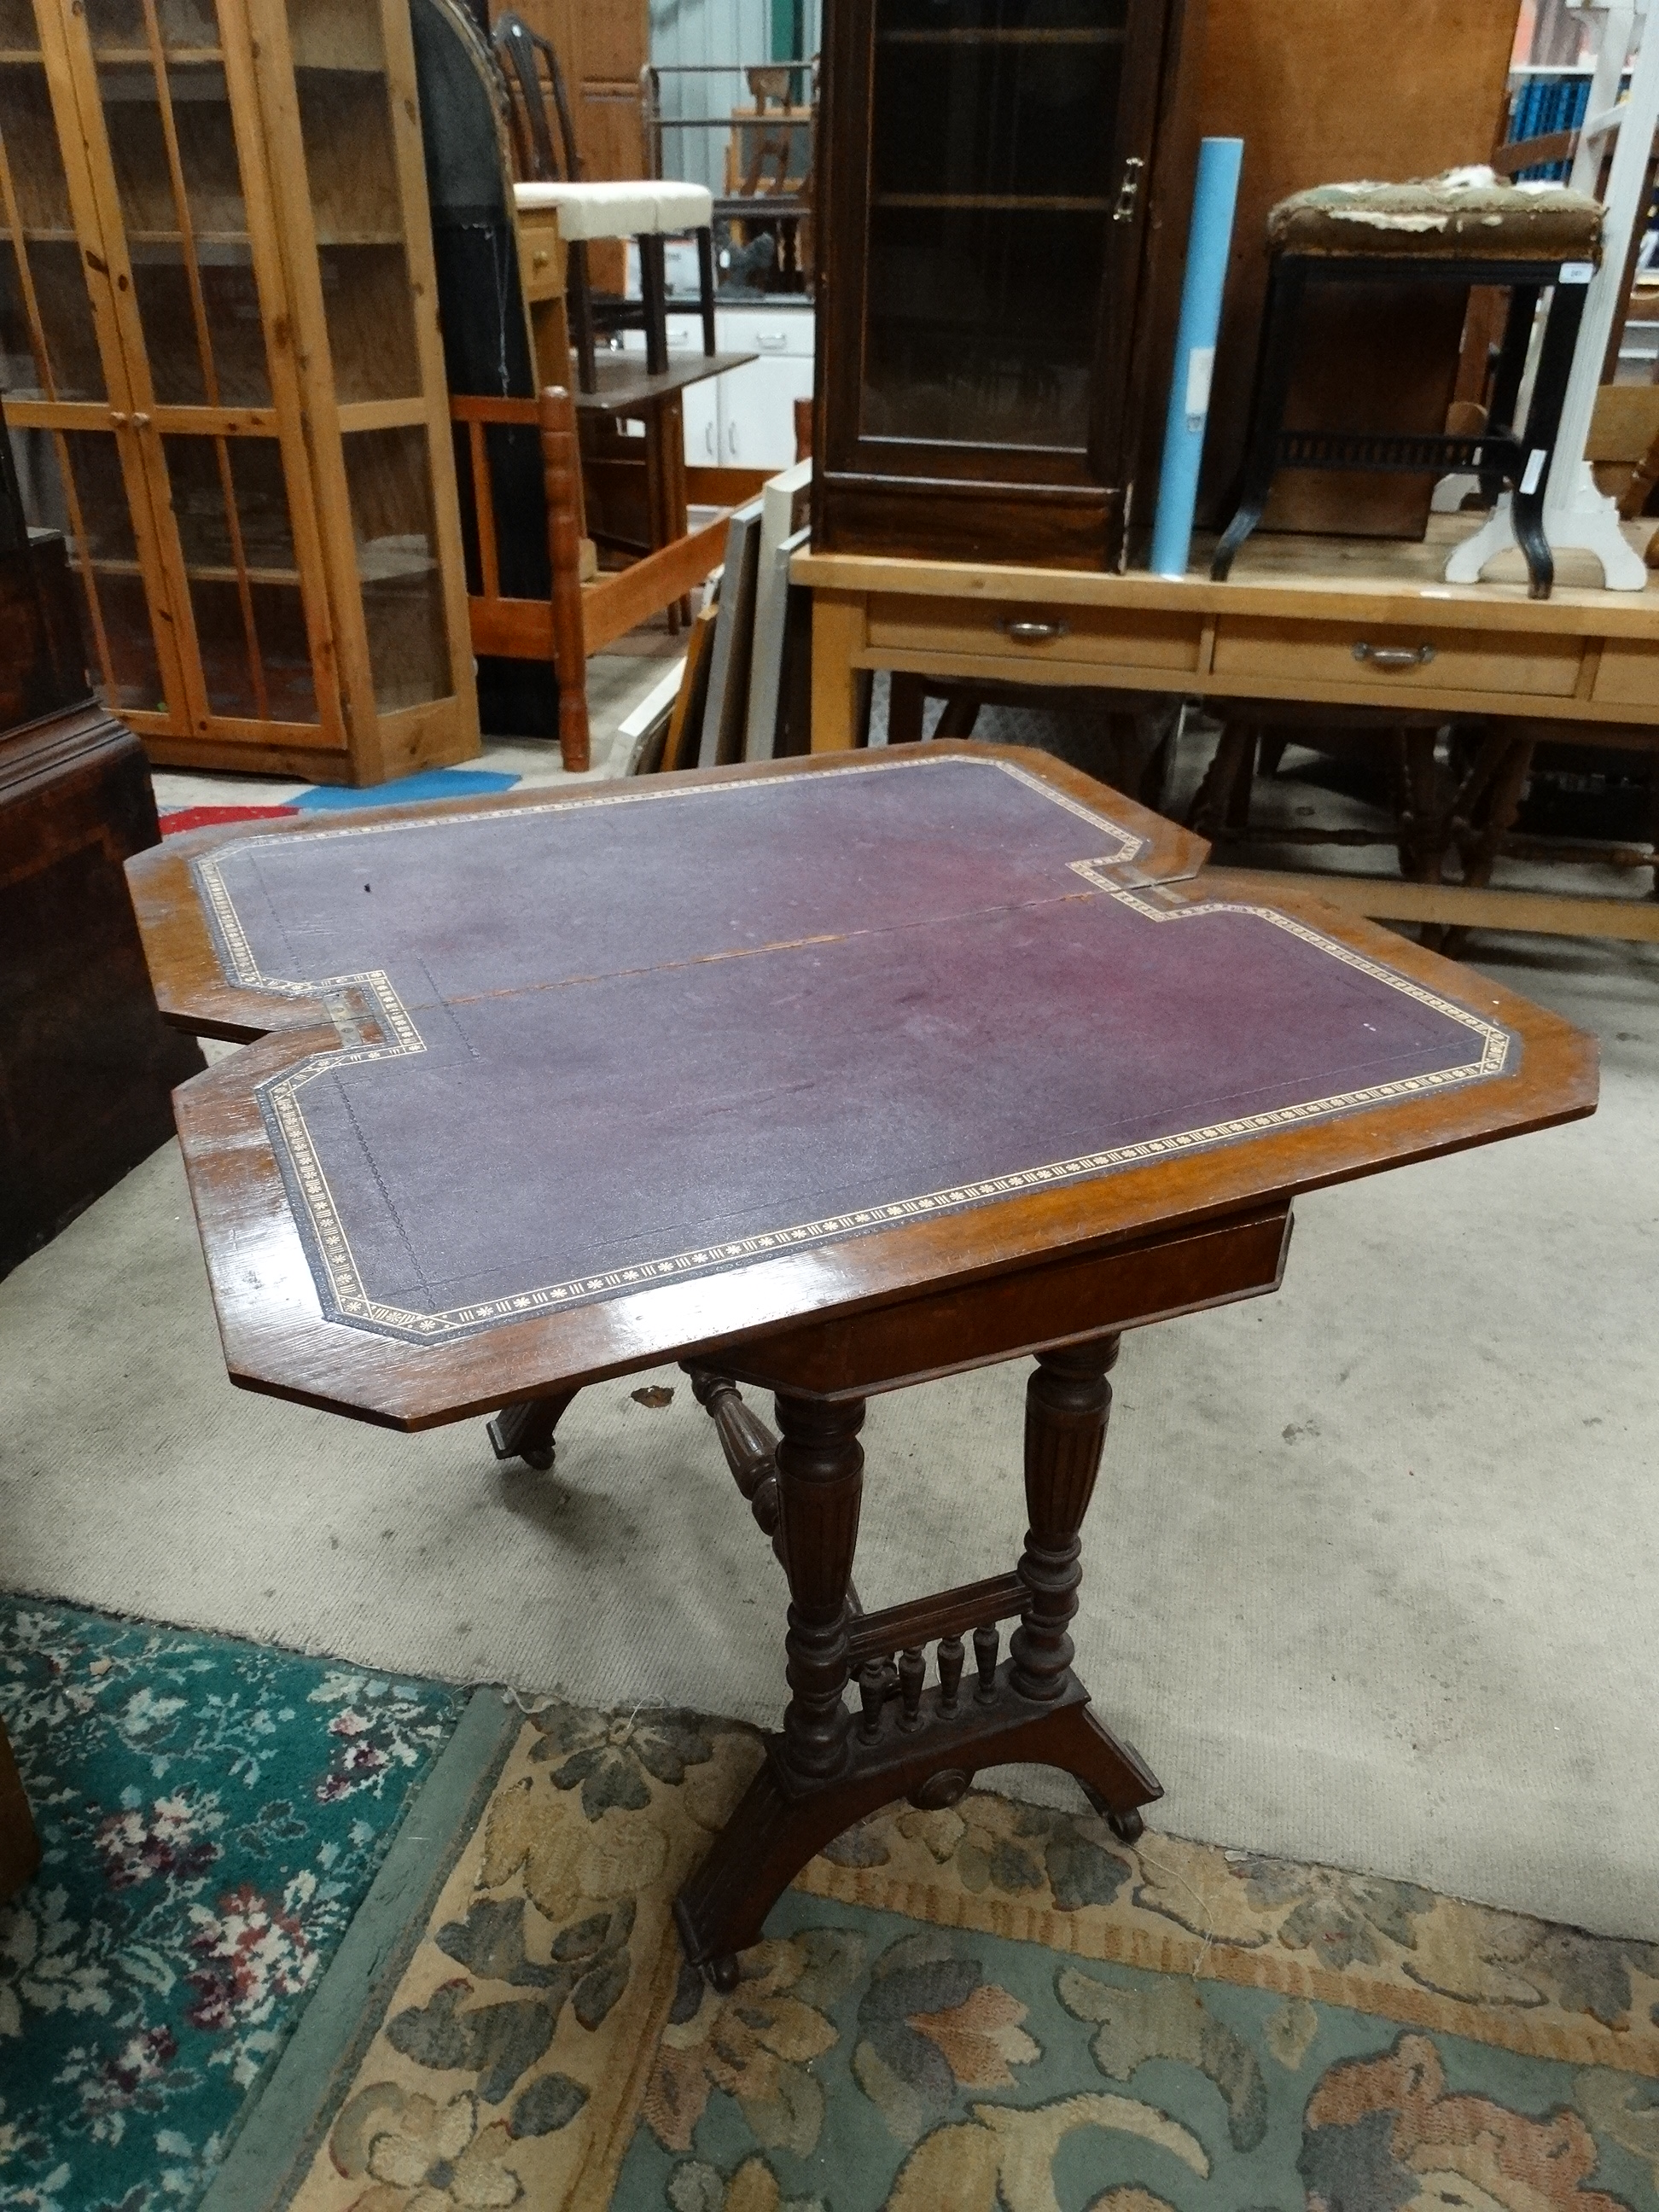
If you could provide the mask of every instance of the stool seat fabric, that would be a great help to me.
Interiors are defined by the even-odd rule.
[[[1603,208],[1595,198],[1551,183],[1511,183],[1485,167],[1470,167],[1406,183],[1344,182],[1312,186],[1277,203],[1267,216],[1269,252],[1375,258],[1395,255],[1409,258],[1571,259],[1600,262]]]
[[[708,228],[713,217],[713,194],[707,187],[673,180],[639,179],[596,182],[527,181],[514,185],[516,207],[520,213],[551,208],[557,211],[560,233],[565,241],[624,240],[643,236],[672,234]]]

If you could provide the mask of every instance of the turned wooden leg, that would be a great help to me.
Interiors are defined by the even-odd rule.
[[[1161,1796],[1158,1783],[1133,1748],[1103,1726],[1071,1668],[1070,1624],[1080,1580],[1078,1534],[1099,1465],[1111,1395],[1104,1376],[1118,1350],[1113,1335],[1042,1354],[1028,1392],[1026,1486],[1030,1527],[1019,1570],[867,1613],[858,1611],[850,1583],[861,1487],[863,1405],[778,1396],[777,1480],[791,1595],[786,1645],[791,1698],[781,1734],[768,1738],[766,1759],[711,1850],[682,1889],[674,1909],[687,1955],[723,1990],[737,1984],[737,1954],[760,1939],[768,1911],[799,1869],[830,1839],[881,1806],[902,1799],[929,1810],[956,1804],[982,1766],[1050,1763],[1073,1774],[1115,1833],[1130,1841],[1141,1832],[1140,1808]],[[700,1370],[698,1395],[715,1419],[740,1486],[758,1503],[764,1480],[765,1436],[721,1378]],[[1022,1624],[1000,1666],[998,1623],[1018,1615]],[[970,1633],[977,1685],[964,1697],[961,1684]],[[856,1672],[862,1711],[855,1725],[844,1693]],[[937,1644],[937,1687],[928,1690],[927,1647]]]
[[[792,1694],[783,1723],[784,1757],[793,1776],[803,1782],[819,1782],[838,1773],[845,1763],[851,1719],[843,1702],[849,1674],[847,1602],[858,1530],[863,1461],[858,1437],[866,1416],[862,1401],[831,1402],[781,1395],[775,1401],[781,1437],[777,1455],[785,1555],[791,1591],[786,1640],[787,1674]]]
[[[1217,742],[1216,750],[1189,809],[1188,824],[1200,837],[1212,838],[1232,821],[1238,810],[1237,791],[1241,778],[1246,779],[1245,815],[1248,818],[1248,780],[1253,774],[1257,732],[1252,723],[1234,720],[1224,724]]]
[[[1069,1682],[1073,1646],[1067,1627],[1077,1609],[1080,1581],[1080,1529],[1097,1477],[1109,1415],[1112,1392],[1105,1376],[1117,1358],[1120,1339],[1111,1335],[1041,1353],[1027,1389],[1024,1474],[1030,1524],[1018,1572],[1031,1595],[1010,1644],[1013,1687],[1023,1696],[1045,1704],[1060,1697]]]
[[[0,1903],[5,1902],[32,1879],[40,1863],[41,1849],[3,1724],[0,1724]]]

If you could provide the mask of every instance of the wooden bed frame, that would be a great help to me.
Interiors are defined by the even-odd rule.
[[[721,562],[729,512],[722,509],[708,524],[626,567],[585,583],[581,580],[580,478],[575,406],[567,389],[546,388],[538,399],[451,396],[451,420],[466,429],[465,463],[477,524],[480,591],[467,597],[471,642],[477,654],[553,662],[559,687],[559,735],[562,767],[574,773],[591,766],[586,684],[586,659],[653,615],[674,605]],[[501,592],[496,526],[485,447],[485,429],[494,425],[535,426],[539,432],[543,458],[552,583],[547,599],[507,597]]]

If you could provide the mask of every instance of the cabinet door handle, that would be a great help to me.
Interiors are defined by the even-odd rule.
[[[1145,163],[1142,157],[1130,156],[1126,159],[1116,204],[1114,212],[1114,222],[1120,223],[1133,222],[1135,214]]]
[[[135,412],[131,417],[131,424],[135,429],[143,430],[149,427],[151,418],[147,412]]]
[[[1069,625],[1062,620],[1045,621],[1005,618],[999,619],[997,627],[1012,640],[1021,644],[1038,644],[1060,639],[1068,634]]]
[[[735,421],[727,425],[727,448],[730,458],[736,459],[738,451],[738,426]]]
[[[1352,655],[1358,662],[1366,662],[1381,670],[1398,671],[1426,665],[1435,659],[1436,649],[1431,644],[1425,643],[1416,647],[1374,647],[1363,641],[1354,643]]]
[[[128,426],[129,417],[125,412],[112,410],[109,418],[112,426],[117,429]]]
[[[716,425],[712,418],[705,423],[705,450],[710,460],[718,459],[716,443]]]

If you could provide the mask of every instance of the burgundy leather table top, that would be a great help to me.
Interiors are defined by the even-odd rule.
[[[191,863],[229,981],[356,1011],[358,1042],[309,1059],[260,1085],[260,1104],[327,1317],[423,1342],[928,1215],[948,1215],[1025,1188],[1084,1181],[1135,1163],[1514,1070],[1521,1046],[1508,1030],[1265,905],[1168,903],[1134,880],[1135,835],[1003,759],[921,754],[805,775],[689,786],[627,784],[610,798],[243,837]]]

